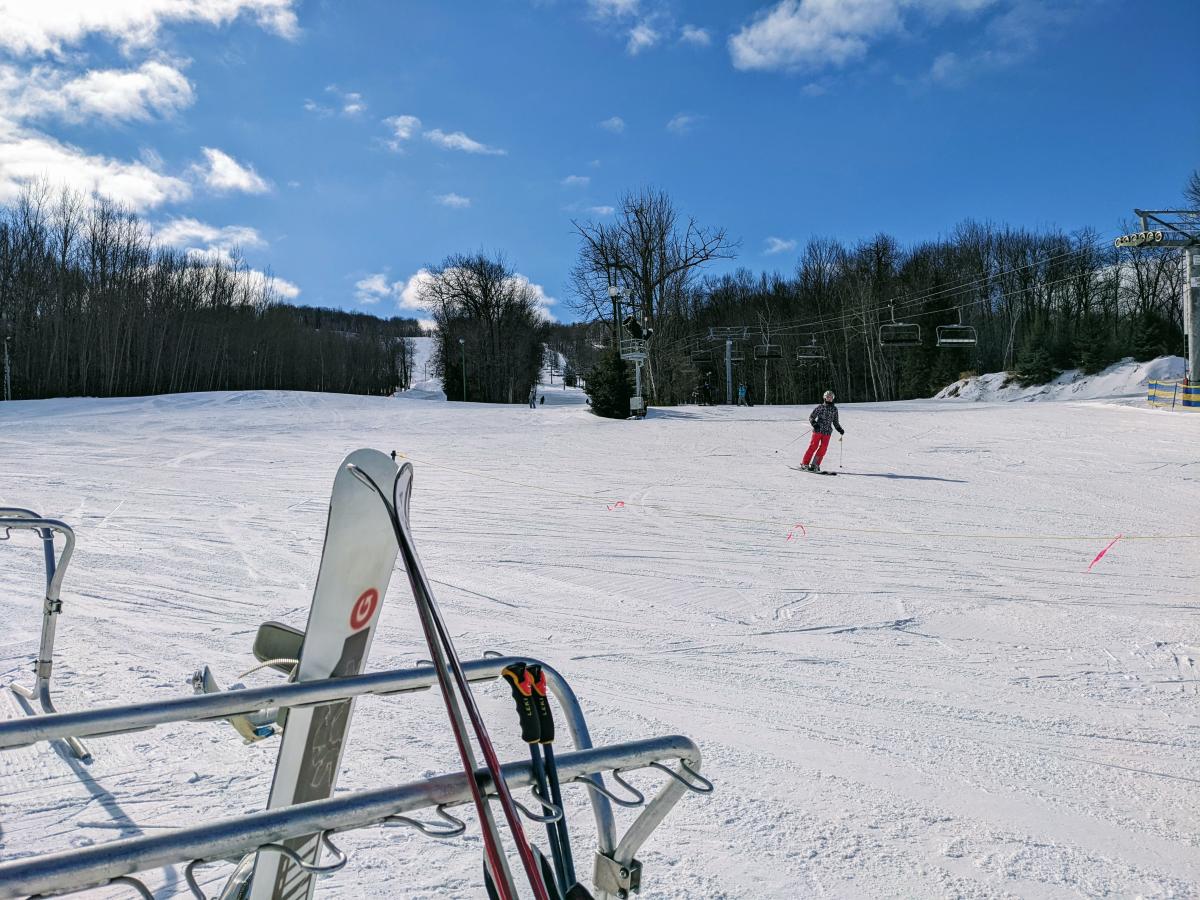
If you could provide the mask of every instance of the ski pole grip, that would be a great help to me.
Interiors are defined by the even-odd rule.
[[[554,739],[554,724],[551,709],[548,701],[546,675],[539,664],[531,664],[526,667],[527,673],[530,677],[533,689],[533,702],[539,722],[540,730],[539,744],[552,744]]]
[[[535,693],[533,678],[524,663],[515,663],[502,669],[501,675],[510,685],[520,721],[522,740],[531,744],[539,742],[541,737],[540,722],[534,699]]]

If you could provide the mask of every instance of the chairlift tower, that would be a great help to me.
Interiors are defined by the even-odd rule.
[[[621,308],[623,304],[624,289],[617,285],[611,285],[608,290],[614,306],[614,314],[617,318],[618,349],[621,359],[633,362],[635,367],[635,394],[630,400],[630,412],[639,418],[645,416],[645,404],[642,395],[642,367],[648,356],[644,327],[637,316],[636,308],[624,321],[619,318]],[[622,331],[622,324],[631,336],[624,337]]]
[[[726,395],[726,405],[733,405],[732,364],[735,358],[733,350],[733,342],[747,340],[749,333],[749,326],[735,326],[731,327],[709,327],[708,341],[725,341]]]
[[[1151,247],[1178,248],[1182,250],[1185,279],[1184,290],[1184,329],[1188,339],[1187,384],[1197,384],[1200,379],[1200,340],[1195,332],[1200,326],[1200,210],[1143,210],[1134,208],[1133,213],[1141,219],[1142,231],[1118,237],[1114,242],[1116,248]]]

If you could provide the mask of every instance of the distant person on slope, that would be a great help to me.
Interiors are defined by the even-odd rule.
[[[827,389],[823,396],[823,402],[813,410],[809,417],[812,428],[812,437],[808,448],[803,458],[802,467],[814,472],[820,471],[820,464],[824,457],[830,441],[832,430],[836,429],[841,436],[845,433],[839,421],[838,411],[834,402],[835,394]]]

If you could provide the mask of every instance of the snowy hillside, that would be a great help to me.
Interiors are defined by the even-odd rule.
[[[598,743],[680,732],[699,742],[716,794],[683,799],[643,848],[643,898],[1190,897],[1200,895],[1200,507],[1200,416],[1161,416],[1123,405],[912,402],[841,407],[847,434],[825,460],[838,478],[792,471],[807,441],[806,407],[656,409],[641,423],[597,419],[579,404],[536,409],[298,393],[251,392],[139,398],[0,403],[0,501],[60,517],[77,528],[78,546],[64,583],[55,678],[60,709],[186,695],[191,671],[205,662],[230,683],[252,665],[252,633],[263,619],[305,624],[335,469],[348,451],[365,446],[403,452],[414,462],[413,531],[463,658],[494,649],[543,657],[571,680]],[[62,850],[263,808],[278,741],[245,746],[227,724],[210,721],[94,740],[87,768],[44,745],[0,753],[1,859]],[[431,841],[405,828],[370,828],[340,836],[351,862],[319,886],[318,898],[431,900],[480,896],[481,843],[474,823],[465,838]],[[339,786],[358,790],[455,770],[457,756],[435,691],[359,701]],[[18,532],[0,546],[0,674],[24,677],[37,646],[43,584],[39,544]],[[369,668],[406,667],[427,656],[405,578],[397,575],[386,598]],[[527,760],[506,686],[475,687],[502,758]],[[596,841],[580,788],[566,796],[580,870]],[[156,896],[190,897],[180,867],[149,873]],[[211,897],[231,868],[217,863],[197,871]],[[662,775],[640,770],[631,781],[651,791]],[[280,676],[262,670],[242,680],[268,686]],[[132,895],[109,889],[78,895],[102,900]]]
[[[1140,363],[1127,358],[1094,375],[1085,375],[1079,370],[1066,370],[1048,384],[1023,387],[1007,372],[992,373],[958,381],[939,392],[934,399],[948,399],[991,402],[1000,401],[1083,400],[1109,399],[1123,401],[1133,405],[1145,405],[1148,381],[1183,378],[1185,359],[1171,356]]]
[[[412,386],[408,389],[398,392],[397,396],[405,399],[430,400],[446,400],[442,379],[435,374],[432,363],[435,347],[435,337],[419,337],[412,339],[415,346]]]
[[[397,392],[396,398],[412,400],[433,400],[446,401],[446,396],[442,380],[433,370],[433,359],[436,337],[413,338],[415,345],[414,376],[412,388]],[[586,404],[586,396],[582,390],[565,386],[560,375],[553,375],[549,367],[543,367],[540,376],[538,395],[546,397],[543,405],[564,406],[578,406]],[[559,353],[557,372],[562,372],[565,366],[565,358]]]

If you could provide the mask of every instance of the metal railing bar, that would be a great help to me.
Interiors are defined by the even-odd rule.
[[[186,862],[236,858],[257,847],[305,835],[370,826],[397,815],[432,806],[465,804],[472,797],[465,773],[458,772],[398,786],[339,795],[334,798],[254,813],[233,819],[0,864],[0,899],[81,889],[102,884],[138,872]],[[667,760],[684,760],[697,771],[701,753],[690,739],[676,735],[565,753],[558,757],[560,776],[565,780],[617,768],[632,769]],[[672,794],[676,800],[686,789],[678,782],[671,779],[634,824],[636,829],[653,811],[656,825],[675,802],[662,799]],[[529,760],[502,765],[502,775],[511,788],[531,787],[535,780]],[[484,790],[494,790],[494,785],[484,769],[474,775]]]

